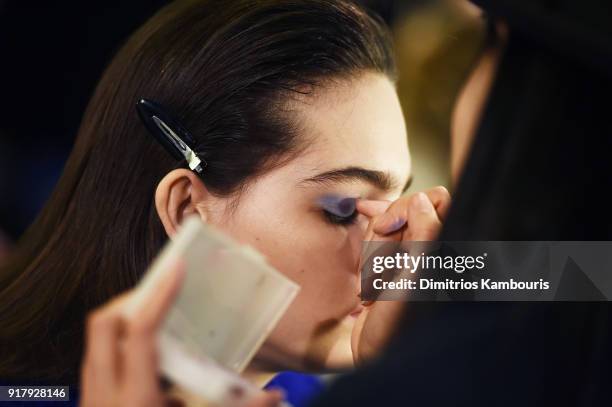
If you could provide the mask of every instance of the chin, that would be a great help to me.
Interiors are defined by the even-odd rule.
[[[310,361],[308,370],[320,372],[335,372],[350,369],[354,366],[353,357],[351,347],[351,333],[356,319],[352,316],[348,316],[341,321],[336,323],[334,327],[326,332],[320,335],[313,341],[313,345],[307,359]]]
[[[312,373],[336,372],[351,369],[354,365],[351,347],[351,338],[352,330],[356,320],[355,316],[348,315],[341,320],[330,320],[316,324],[317,328],[311,329],[310,334],[306,333],[299,337],[295,337],[296,333],[286,329],[274,332],[262,346],[254,359],[253,364],[265,370],[279,371],[284,370],[291,370]]]

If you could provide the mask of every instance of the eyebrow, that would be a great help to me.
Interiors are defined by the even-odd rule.
[[[299,182],[299,184],[325,184],[334,182],[339,183],[346,182],[352,182],[359,180],[367,182],[384,191],[390,191],[396,188],[400,183],[387,172],[351,166],[343,168],[330,170],[305,179]],[[402,194],[409,188],[414,178],[411,174],[402,189]]]

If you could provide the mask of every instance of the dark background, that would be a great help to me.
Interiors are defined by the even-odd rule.
[[[106,66],[123,42],[154,13],[170,1],[166,0],[142,0],[91,2],[56,2],[40,1],[0,0],[0,90],[0,229],[10,240],[15,241],[32,221],[51,192],[60,175],[77,133],[81,118],[97,82]],[[390,24],[400,11],[421,4],[421,0],[406,1],[388,0],[362,0],[363,4],[377,12]]]
[[[0,128],[0,227],[11,240],[17,239],[39,211],[59,177],[76,135],[84,109],[104,68],[125,39],[151,15],[168,1],[154,0],[143,1],[69,2],[25,1],[13,0],[0,2],[0,87],[1,91]]]

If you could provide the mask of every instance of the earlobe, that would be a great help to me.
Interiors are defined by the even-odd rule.
[[[206,222],[207,214],[204,208],[203,202],[209,195],[203,183],[197,175],[186,169],[176,169],[167,174],[160,182],[157,187],[155,195],[155,204],[158,215],[169,237],[173,238],[184,218],[193,214],[198,214]]]

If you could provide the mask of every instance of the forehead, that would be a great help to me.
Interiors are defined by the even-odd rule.
[[[358,166],[370,169],[388,172],[400,182],[404,182],[410,173],[411,165],[404,118],[397,95],[392,83],[383,75],[371,73],[352,80],[334,83],[318,89],[303,103],[297,104],[295,109],[303,131],[309,142],[308,153],[305,159],[310,161],[315,171],[338,167]]]

